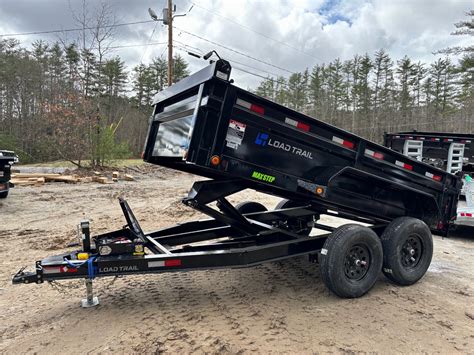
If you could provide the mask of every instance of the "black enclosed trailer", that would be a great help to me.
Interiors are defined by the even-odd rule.
[[[11,166],[13,163],[18,162],[18,159],[14,152],[5,150],[0,150],[0,198],[6,198],[9,193],[9,189],[14,185],[10,182],[11,176]]]
[[[359,297],[372,288],[381,270],[390,279],[400,284],[412,284],[422,277],[430,264],[432,253],[431,231],[445,236],[455,214],[460,185],[458,177],[335,127],[265,99],[232,85],[230,63],[219,60],[156,95],[144,152],[144,161],[210,178],[195,183],[183,203],[212,217],[206,220],[192,221],[149,233],[143,232],[126,202],[119,201],[128,225],[122,229],[90,238],[89,222],[83,222],[81,228],[82,250],[37,261],[35,272],[19,271],[13,278],[14,283],[36,283],[73,278],[86,278],[88,298],[83,305],[92,305],[96,303],[92,296],[92,279],[96,277],[230,267],[245,267],[306,254],[313,261],[319,261],[323,280],[332,291],[342,297]],[[253,201],[233,206],[225,197],[245,189],[250,189],[282,197],[282,201],[273,211]],[[361,224],[349,224],[336,228],[318,222],[322,214],[353,220]]]
[[[387,147],[399,152],[413,157],[434,166],[452,173],[459,171],[470,173],[474,172],[474,134],[437,132],[414,131],[408,132],[384,133],[384,145]]]

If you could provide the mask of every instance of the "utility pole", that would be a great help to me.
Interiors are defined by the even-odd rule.
[[[173,8],[172,0],[168,0],[167,3],[168,7],[163,9],[162,13],[164,18],[159,19],[157,15],[153,9],[149,8],[148,11],[151,18],[155,21],[162,21],[164,25],[168,25],[168,69],[167,73],[168,79],[168,86],[171,86],[173,82],[173,69],[174,65],[173,56],[173,36],[172,38],[173,21],[174,17],[186,16],[186,14],[174,15],[172,14],[175,12],[175,8]],[[191,10],[192,6],[188,11],[188,14]]]
[[[173,39],[172,35],[173,23],[173,9],[172,0],[168,0],[167,23],[168,21],[168,86],[171,86],[173,82],[172,77],[173,79]]]

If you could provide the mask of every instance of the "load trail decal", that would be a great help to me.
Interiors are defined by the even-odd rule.
[[[274,182],[276,178],[273,176],[264,174],[260,172],[254,171],[253,170],[251,177],[261,181],[272,183]]]
[[[313,160],[312,153],[296,146],[291,145],[279,140],[274,139],[270,138],[269,134],[260,132],[257,135],[255,142],[255,144],[262,146],[262,147],[267,146],[283,150],[310,160]]]

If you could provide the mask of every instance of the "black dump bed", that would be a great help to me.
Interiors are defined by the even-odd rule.
[[[154,100],[154,109],[144,153],[144,161],[216,179],[233,178],[246,180],[249,188],[304,202],[325,210],[350,212],[355,215],[376,221],[389,221],[400,216],[410,216],[422,219],[435,231],[446,233],[449,223],[456,214],[456,207],[460,186],[459,178],[444,171],[414,160],[385,147],[236,87],[230,81],[231,66],[224,59],[218,61],[157,94]]]

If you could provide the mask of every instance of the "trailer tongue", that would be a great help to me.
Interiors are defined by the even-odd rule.
[[[37,261],[35,272],[19,271],[13,278],[14,283],[34,283],[73,278],[86,278],[88,297],[82,305],[91,306],[97,303],[92,294],[92,280],[96,277],[228,267],[243,267],[308,254],[311,261],[319,261],[323,280],[332,291],[342,297],[358,297],[369,291],[381,271],[395,283],[412,284],[423,276],[432,261],[432,231],[446,236],[455,213],[460,184],[458,177],[310,117],[277,104],[232,85],[230,78],[231,65],[223,60],[219,60],[156,95],[144,153],[144,161],[206,177],[212,179],[195,183],[183,203],[208,215],[211,219],[189,222],[149,233],[144,233],[125,200],[119,201],[128,224],[122,229],[90,238],[89,222],[81,223],[82,250]],[[233,206],[225,197],[245,189],[251,189],[285,198],[275,210],[267,211],[266,207],[253,201]],[[351,224],[336,228],[317,222],[322,214],[349,219],[369,225]],[[209,206],[217,202],[217,209]]]

